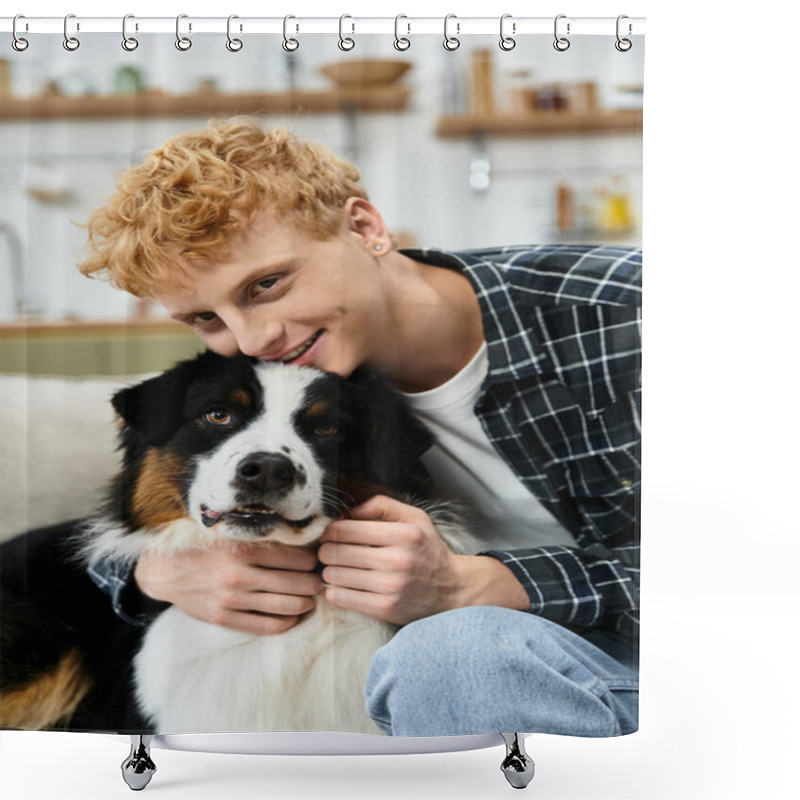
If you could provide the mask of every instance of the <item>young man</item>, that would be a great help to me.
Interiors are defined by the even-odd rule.
[[[434,735],[516,731],[602,736],[632,732],[637,726],[635,653],[638,594],[639,374],[638,342],[640,251],[615,247],[518,247],[454,253],[437,250],[397,251],[380,213],[369,203],[356,169],[316,145],[242,121],[214,121],[202,132],[178,135],[121,176],[116,195],[88,223],[92,256],[80,266],[85,274],[106,273],[114,284],[138,296],[154,297],[216,352],[317,367],[347,377],[358,367],[370,368],[406,394],[411,408],[438,439],[423,459],[441,490],[472,502],[482,522],[483,554],[456,556],[442,543],[425,513],[397,501],[376,497],[328,528],[317,556],[268,543],[172,557],[143,556],[131,575],[112,563],[94,564],[92,577],[109,591],[119,614],[134,622],[164,603],[174,603],[194,617],[240,630],[274,636],[297,624],[321,591],[332,604],[404,626],[375,657],[366,689],[369,713],[388,734]]]

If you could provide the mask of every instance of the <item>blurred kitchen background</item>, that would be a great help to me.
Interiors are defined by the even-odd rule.
[[[245,36],[241,52],[227,52],[224,35],[196,35],[190,50],[180,53],[168,35],[141,36],[137,51],[124,52],[119,34],[84,35],[75,54],[63,50],[61,36],[37,35],[26,52],[18,53],[4,42],[0,62],[0,371],[48,374],[129,374],[160,368],[198,348],[191,334],[163,317],[161,310],[77,273],[85,238],[81,225],[113,190],[116,174],[178,131],[201,127],[210,116],[253,115],[266,126],[283,126],[322,142],[359,165],[364,184],[401,245],[468,248],[505,244],[559,242],[639,244],[641,238],[643,38],[627,53],[616,52],[612,36],[579,36],[565,53],[555,51],[551,37],[526,37],[510,52],[500,50],[497,37],[463,37],[460,49],[448,53],[437,36],[413,36],[410,50],[398,54],[390,36],[357,36],[354,51],[341,53],[336,35],[301,36],[297,52],[285,53],[279,36]]]

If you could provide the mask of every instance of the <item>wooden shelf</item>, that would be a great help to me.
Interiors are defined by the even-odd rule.
[[[155,91],[126,95],[74,97],[56,96],[43,96],[27,98],[3,97],[0,103],[0,121],[21,120],[174,117],[247,114],[256,115],[333,113],[352,108],[362,112],[394,112],[403,110],[408,106],[411,90],[404,84],[350,89],[308,90],[285,92],[224,93],[203,92],[181,95],[172,95]]]
[[[436,130],[436,135],[445,138],[461,138],[482,134],[505,136],[546,136],[570,134],[642,133],[642,110],[628,110],[584,113],[574,113],[563,111],[542,112],[527,114],[484,116],[466,114],[445,116],[439,119]]]

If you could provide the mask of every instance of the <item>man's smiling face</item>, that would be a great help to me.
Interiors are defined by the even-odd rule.
[[[200,261],[182,260],[188,281],[157,292],[155,296],[174,318],[188,324],[213,351],[230,356],[239,352],[268,361],[314,366],[346,377],[359,366],[369,363],[383,347],[391,345],[388,310],[380,278],[380,265],[352,217],[364,204],[347,204],[340,232],[326,240],[316,239],[269,210],[260,211],[244,229],[232,237],[225,253]]]

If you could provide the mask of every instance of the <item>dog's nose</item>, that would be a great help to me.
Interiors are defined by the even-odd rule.
[[[271,491],[288,488],[294,483],[296,476],[296,468],[290,459],[280,454],[260,452],[251,454],[241,460],[237,466],[236,474],[239,480],[249,486],[262,491]]]

